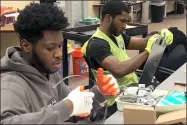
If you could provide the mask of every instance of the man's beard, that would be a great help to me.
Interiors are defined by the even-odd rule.
[[[112,22],[109,28],[109,33],[110,31],[111,35],[118,36],[120,34],[117,34],[117,29],[113,21]]]
[[[31,64],[33,66],[37,69],[38,69],[39,72],[46,74],[50,74],[50,72],[49,67],[48,69],[45,63],[45,62],[42,61],[35,50],[32,50]]]

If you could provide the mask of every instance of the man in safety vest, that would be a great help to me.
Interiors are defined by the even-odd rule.
[[[82,51],[89,61],[93,72],[100,67],[105,68],[105,73],[109,73],[113,75],[117,80],[119,86],[125,85],[129,85],[133,83],[138,83],[138,78],[134,71],[135,71],[145,62],[151,51],[153,43],[159,38],[165,36],[165,44],[168,45],[172,43],[173,39],[173,34],[169,30],[165,29],[161,30],[160,34],[156,34],[149,38],[131,37],[124,33],[126,26],[127,21],[128,23],[130,10],[124,2],[120,1],[110,1],[103,6],[101,18],[100,26],[90,39],[82,46]],[[126,49],[133,50],[141,50],[142,52],[134,58],[130,59],[126,52]],[[113,105],[115,101],[115,97],[111,97],[107,102],[109,106]]]

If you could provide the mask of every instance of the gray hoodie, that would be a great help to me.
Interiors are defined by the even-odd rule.
[[[19,123],[26,124],[61,124],[65,121],[69,119],[70,114],[65,104],[62,100],[69,94],[71,90],[66,85],[62,83],[58,85],[55,89],[51,87],[56,84],[60,79],[59,75],[57,73],[50,75],[48,79],[41,74],[37,69],[27,64],[20,55],[21,51],[19,47],[11,47],[7,49],[6,54],[1,60],[1,67],[0,71],[1,75],[1,124],[21,124]],[[100,94],[95,85],[90,91],[95,92],[95,98],[100,102],[104,102],[104,97]],[[96,111],[99,107],[98,103],[94,101],[93,108],[92,112]]]

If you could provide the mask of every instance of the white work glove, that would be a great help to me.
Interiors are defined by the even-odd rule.
[[[94,93],[92,92],[88,92],[81,90],[80,86],[75,89],[71,91],[71,93],[63,100],[68,99],[71,101],[72,101],[73,107],[73,111],[71,115],[70,116],[70,117],[76,115],[74,116],[87,117],[89,114],[90,116],[90,113],[93,107],[92,105],[93,101]]]

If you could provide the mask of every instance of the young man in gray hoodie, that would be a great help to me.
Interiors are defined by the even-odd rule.
[[[17,21],[14,25],[14,28],[20,38],[20,47],[10,47],[6,50],[6,54],[1,60],[1,66],[0,70],[1,76],[1,124],[62,124],[72,116],[80,116],[86,117],[96,111],[100,106],[98,102],[104,102],[105,100],[104,96],[100,92],[100,91],[105,94],[105,92],[110,94],[109,89],[105,89],[99,85],[92,88],[90,92],[80,91],[80,87],[78,87],[74,90],[71,91],[65,84],[61,83],[56,88],[52,88],[61,79],[57,72],[61,68],[62,60],[62,52],[63,36],[60,30],[68,27],[68,22],[66,17],[64,17],[64,13],[55,6],[48,4],[42,4],[32,3],[25,8],[19,15]],[[109,85],[112,87],[117,83],[113,82],[113,86]],[[95,99],[98,101],[97,103]]]

